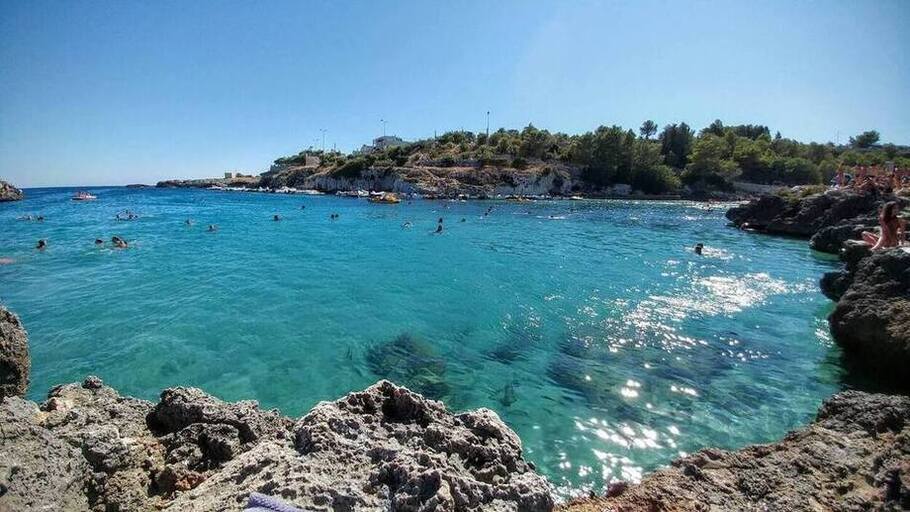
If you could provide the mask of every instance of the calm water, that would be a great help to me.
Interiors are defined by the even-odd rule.
[[[227,400],[254,399],[294,417],[321,400],[333,399],[387,377],[445,401],[454,410],[490,406],[521,435],[527,456],[566,494],[603,486],[613,478],[635,479],[681,454],[707,446],[733,447],[772,440],[811,418],[822,399],[840,388],[839,354],[831,342],[824,318],[831,306],[818,290],[817,279],[834,264],[811,253],[804,241],[750,235],[725,227],[722,204],[561,201],[535,203],[415,201],[411,204],[375,205],[355,199],[176,190],[101,188],[92,204],[69,201],[72,189],[29,190],[27,201],[0,205],[0,255],[16,261],[0,267],[0,300],[23,317],[30,334],[33,366],[31,397],[39,400],[50,386],[96,374],[123,393],[153,399],[163,387],[193,384]],[[95,248],[94,238],[126,237],[130,249]],[[141,214],[138,221],[116,221],[113,216],[126,208]],[[41,213],[45,222],[16,221],[20,215]],[[50,247],[41,254],[32,249],[38,238],[47,238]],[[433,236],[437,217],[444,217],[445,233]],[[707,245],[704,257],[689,249],[699,240]],[[218,233],[205,232],[209,223],[219,224]]]

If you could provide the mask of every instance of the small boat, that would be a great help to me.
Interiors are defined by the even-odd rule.
[[[72,200],[77,201],[88,201],[97,199],[97,197],[91,194],[86,191],[78,191],[72,196]]]
[[[383,193],[371,196],[368,201],[374,203],[391,204],[397,204],[401,202],[401,200],[395,194],[391,193]]]

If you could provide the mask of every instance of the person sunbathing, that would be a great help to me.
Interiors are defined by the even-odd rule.
[[[887,203],[883,206],[879,217],[880,229],[880,233],[878,234],[866,231],[862,233],[863,240],[870,244],[873,251],[898,246],[903,235],[903,224],[897,213],[898,205],[896,201],[892,201]]]

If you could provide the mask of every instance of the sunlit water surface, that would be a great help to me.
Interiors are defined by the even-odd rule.
[[[773,440],[811,418],[822,399],[840,388],[839,354],[831,342],[824,318],[831,306],[818,291],[817,278],[834,264],[811,253],[804,241],[752,235],[726,227],[723,205],[618,201],[488,202],[428,202],[376,205],[355,199],[181,190],[100,188],[95,203],[70,202],[71,189],[29,190],[25,201],[0,205],[0,255],[16,261],[0,266],[0,299],[23,318],[30,334],[32,357],[31,398],[41,399],[50,386],[96,374],[123,393],[154,400],[163,387],[192,384],[227,400],[252,399],[296,417],[321,400],[334,399],[386,377],[445,401],[452,410],[491,407],[521,436],[527,457],[567,495],[602,489],[612,479],[635,479],[683,454],[708,446],[733,447]],[[115,221],[114,215],[127,208],[141,215],[137,221]],[[111,250],[112,234],[129,240],[129,250]],[[44,214],[44,223],[16,220],[26,214]],[[32,248],[40,237],[50,246],[41,254]],[[696,241],[707,245],[703,257],[691,252]],[[444,217],[444,234],[430,234]],[[220,227],[216,234],[205,232],[212,222]]]

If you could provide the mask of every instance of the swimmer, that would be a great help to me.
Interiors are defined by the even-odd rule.
[[[281,219],[282,218],[278,215],[276,213],[273,217],[273,220],[276,221],[280,221]]]
[[[185,221],[185,225],[189,226],[192,225],[192,220],[189,218],[188,217]]]
[[[702,243],[697,243],[694,248],[694,252],[698,255],[702,255],[704,246]]]
[[[32,220],[32,216],[30,215],[24,215],[26,216],[19,217],[19,220],[27,221],[31,221]]]
[[[117,236],[113,236],[111,240],[115,248],[121,249],[124,248],[128,248],[128,243],[123,239]]]
[[[43,239],[41,239],[37,242],[36,249],[42,251],[47,247],[47,242]]]
[[[216,225],[213,224],[208,226],[208,232],[216,232],[218,229],[217,225]]]
[[[443,219],[441,216],[438,220],[438,223],[441,224],[443,223]]]
[[[438,224],[437,228],[435,232],[437,234],[441,234],[443,231],[443,226],[442,224]]]
[[[103,240],[99,239],[95,239],[94,243],[96,244],[94,245],[101,245],[103,244]]]
[[[407,221],[403,223],[401,227],[406,229],[412,227],[412,223],[409,221]]]
[[[42,222],[45,220],[44,216],[40,215],[36,217],[36,219],[37,221]]]
[[[464,223],[462,222],[466,222],[466,219],[465,218],[461,218],[460,221],[460,222]]]
[[[303,210],[307,207],[305,205],[301,205],[301,210]]]

